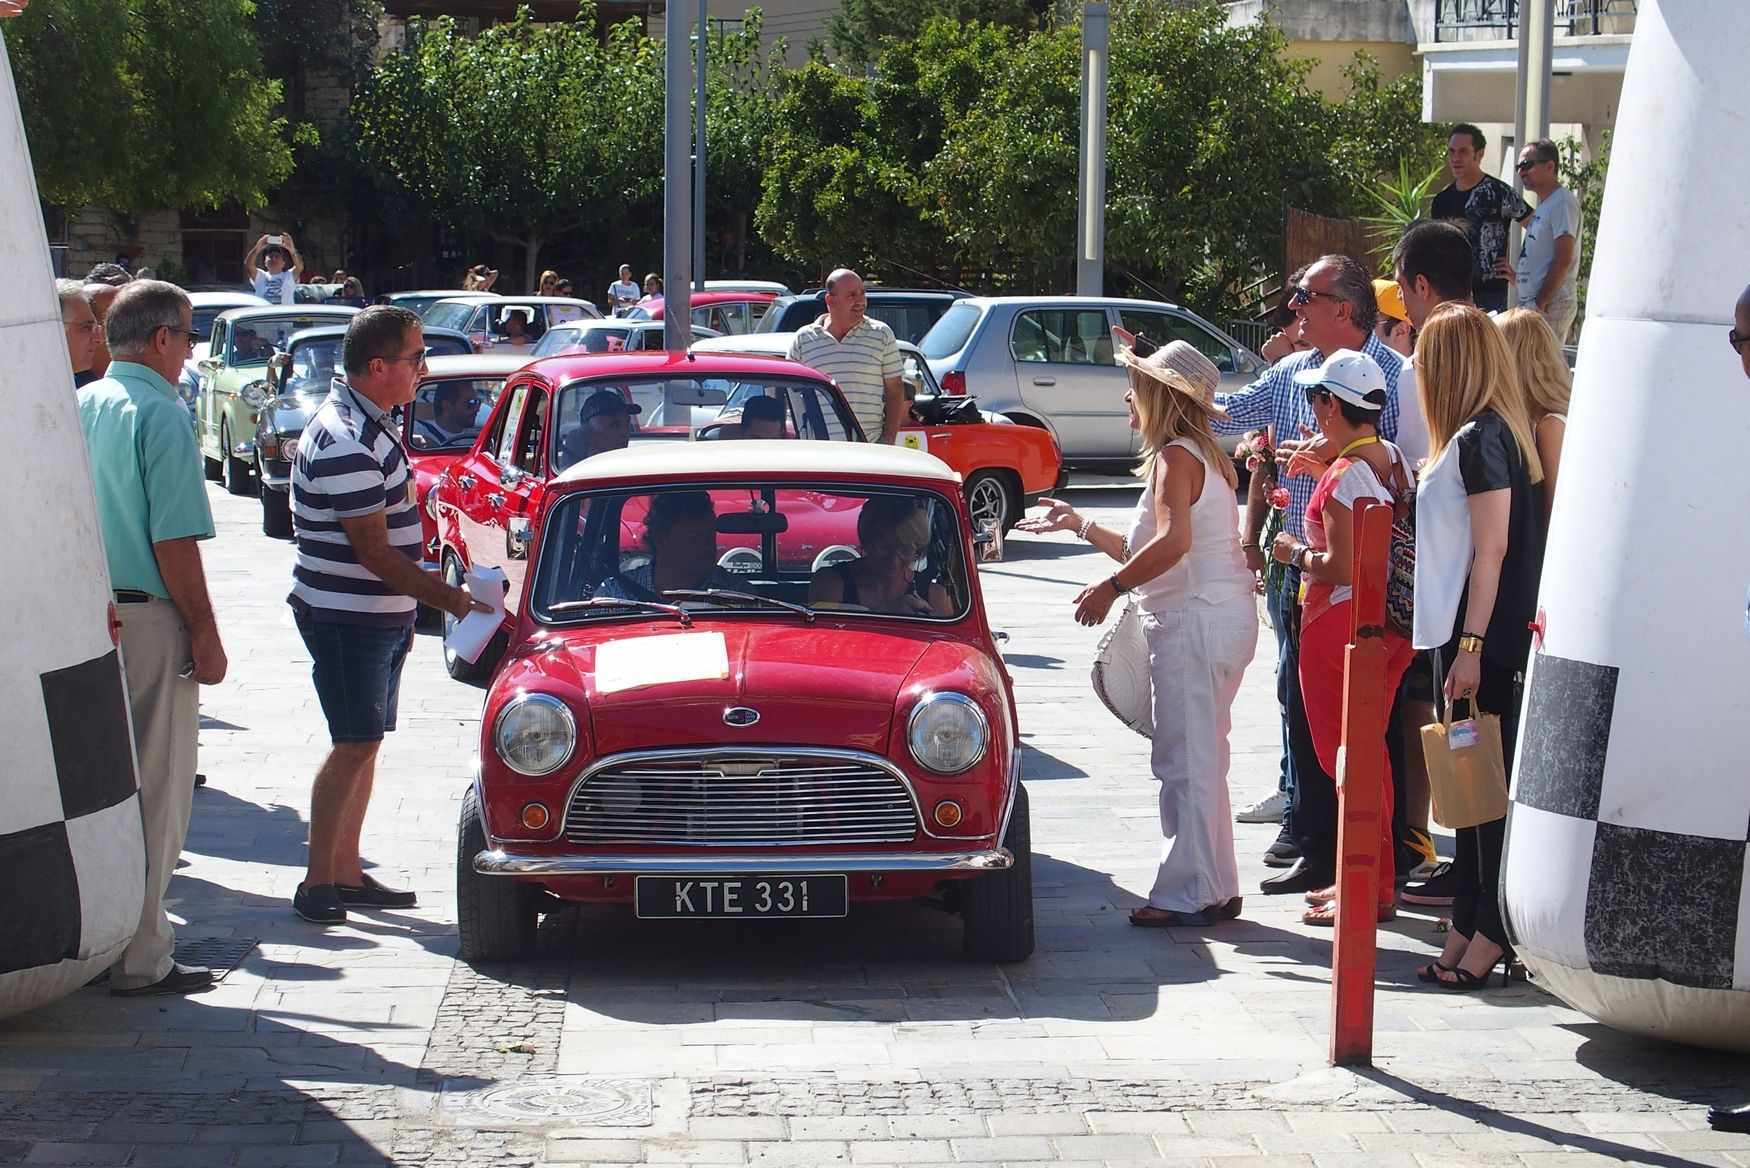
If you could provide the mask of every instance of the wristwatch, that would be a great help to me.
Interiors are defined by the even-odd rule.
[[[1123,595],[1131,590],[1124,586],[1120,581],[1117,573],[1113,573],[1108,579],[1108,581],[1118,595]]]
[[[1481,655],[1485,638],[1479,635],[1466,633],[1460,636],[1457,643],[1458,651],[1462,653],[1467,652]]]

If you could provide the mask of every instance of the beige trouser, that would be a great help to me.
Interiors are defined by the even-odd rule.
[[[121,646],[134,732],[148,865],[144,903],[136,936],[110,971],[113,987],[136,988],[154,983],[171,973],[174,933],[163,908],[163,898],[186,837],[192,808],[198,726],[198,684],[190,677],[179,676],[192,663],[191,639],[173,603],[155,598],[147,602],[116,605],[122,623]]]

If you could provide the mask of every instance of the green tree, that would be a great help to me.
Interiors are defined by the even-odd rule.
[[[273,112],[281,97],[280,85],[265,76],[248,0],[61,0],[35,4],[6,26],[6,36],[39,188],[45,199],[66,206],[102,205],[125,217],[164,207],[215,207],[231,201],[259,207],[285,179],[292,165],[285,121]]]
[[[586,4],[572,23],[536,24],[525,7],[514,20],[466,38],[448,17],[410,27],[408,50],[386,58],[365,82],[350,108],[360,151],[371,166],[433,216],[523,248],[526,282],[535,284],[543,245],[555,236],[609,221],[659,189],[662,175],[662,65],[660,47],[630,21],[599,36],[593,8]]]
[[[750,243],[761,253],[769,252],[752,232],[778,93],[785,71],[761,47],[762,15],[758,8],[751,8],[739,30],[711,37],[707,52],[706,184],[708,248],[714,243],[719,249],[714,267],[742,272],[748,270]],[[780,43],[772,55],[781,61],[784,46]]]
[[[933,17],[958,23],[973,22],[995,24],[1019,30],[1032,30],[1046,26],[1059,6],[1055,0],[845,0],[830,22],[827,43],[840,58],[858,67],[874,63],[892,42],[909,40]]]

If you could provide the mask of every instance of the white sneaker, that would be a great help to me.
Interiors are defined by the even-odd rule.
[[[1284,792],[1276,791],[1265,798],[1238,810],[1235,816],[1237,823],[1280,823],[1287,809],[1288,800]]]

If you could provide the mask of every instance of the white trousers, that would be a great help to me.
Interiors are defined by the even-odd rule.
[[[1143,627],[1149,651],[1154,720],[1152,771],[1160,786],[1161,858],[1148,903],[1157,908],[1190,913],[1222,904],[1239,894],[1228,785],[1232,704],[1255,650],[1259,624],[1254,598],[1247,595],[1215,606],[1190,601],[1168,612],[1143,614]]]
[[[154,983],[169,974],[173,965],[174,931],[163,909],[163,898],[187,834],[192,807],[198,728],[198,685],[192,678],[179,676],[192,660],[189,635],[173,603],[157,598],[145,603],[117,604],[122,626],[120,638],[137,756],[147,861],[145,897],[136,936],[110,971],[115,988],[136,988]]]

